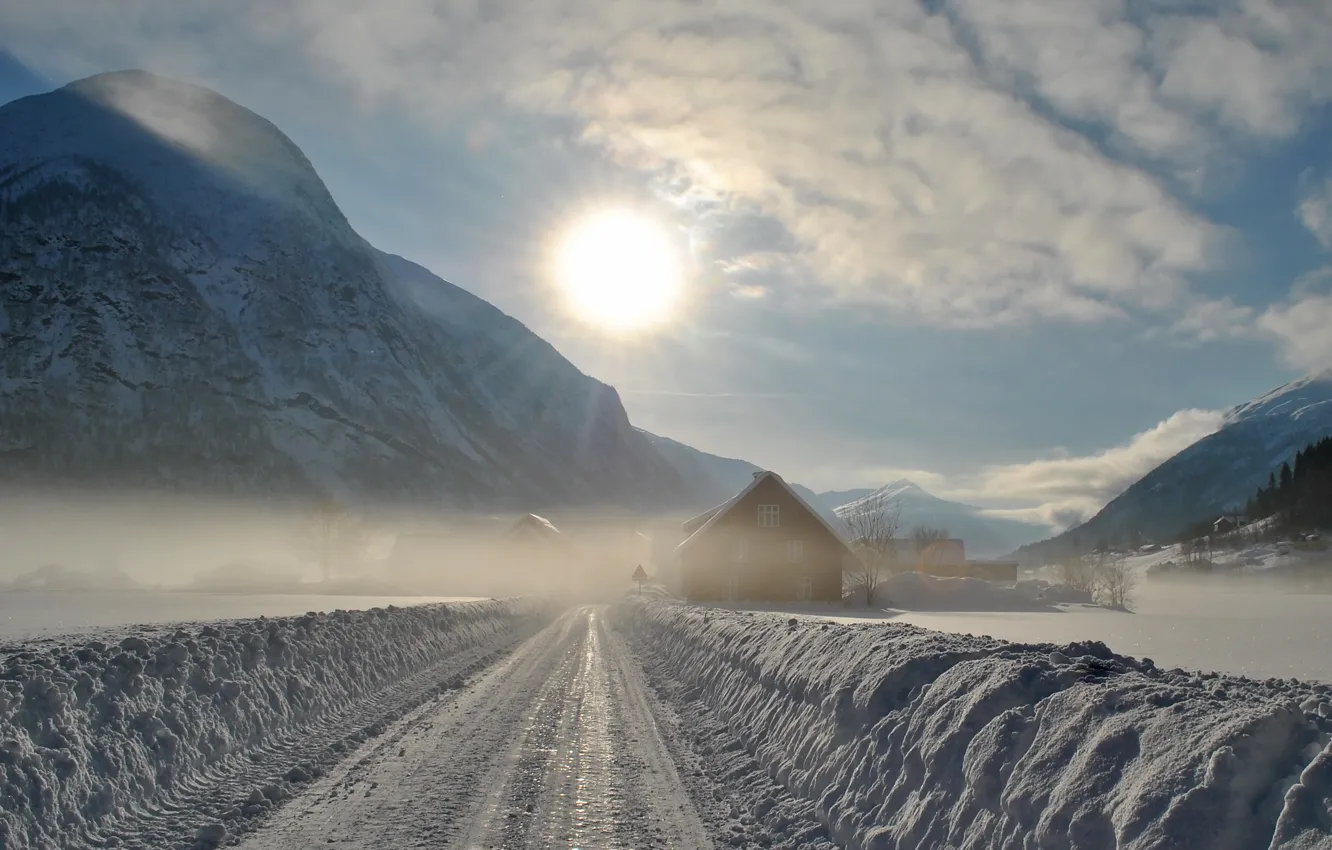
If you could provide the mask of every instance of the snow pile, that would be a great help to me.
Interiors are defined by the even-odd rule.
[[[615,623],[628,635],[667,699],[684,716],[715,717],[726,725],[771,777],[795,798],[809,802],[837,845],[855,848],[995,848],[1030,847],[1231,850],[1332,847],[1332,751],[1328,749],[1332,688],[1277,680],[1261,682],[1156,669],[1150,661],[1116,656],[1098,642],[1062,647],[1008,644],[994,639],[936,633],[900,624],[844,625],[772,615],[711,610],[631,598],[615,608]],[[755,816],[772,822],[772,807],[760,805]],[[790,824],[771,822],[770,835],[788,832]]]
[[[305,614],[299,617],[234,621],[142,632],[111,644],[95,640],[82,644],[36,643],[6,648],[0,673],[0,848],[68,848],[78,846],[112,846],[125,824],[160,817],[164,809],[180,819],[191,807],[180,804],[191,792],[250,762],[270,757],[275,749],[296,758],[294,743],[313,736],[321,722],[375,698],[415,674],[451,657],[501,642],[505,635],[543,618],[542,610],[526,602],[489,602]],[[262,808],[285,794],[269,784],[254,806]],[[312,767],[283,766],[292,782],[308,780]],[[208,828],[223,836],[227,829],[214,822]]]

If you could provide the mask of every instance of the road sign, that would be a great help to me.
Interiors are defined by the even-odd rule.
[[[636,568],[631,579],[638,583],[638,592],[641,596],[642,586],[643,582],[648,579],[648,575],[644,570],[640,564]]]

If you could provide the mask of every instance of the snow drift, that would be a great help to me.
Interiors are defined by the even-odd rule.
[[[614,618],[683,717],[694,711],[713,715],[727,726],[772,778],[796,798],[810,802],[836,843],[851,848],[1078,848],[1197,848],[1201,850],[1332,847],[1331,687],[1278,680],[1263,682],[1156,669],[1151,661],[1117,656],[1100,643],[1054,646],[1009,644],[986,637],[947,635],[899,624],[843,625],[773,615],[700,609],[667,602],[630,600],[615,608]]]
[[[80,645],[48,641],[6,648],[0,679],[0,848],[115,846],[125,834],[144,835],[144,821],[160,821],[147,846],[176,846],[181,826],[199,820],[198,843],[206,847],[222,841],[238,820],[259,815],[321,769],[309,746],[328,744],[340,754],[347,729],[364,737],[378,730],[357,725],[382,723],[385,715],[428,697],[479,659],[513,642],[545,620],[542,610],[529,603],[498,601],[306,614],[300,617],[233,621],[141,632],[114,643],[91,640]],[[260,762],[280,774],[251,787],[242,783],[267,775],[249,769]],[[401,685],[413,679],[421,685],[404,693]],[[383,699],[401,692],[405,703]],[[374,712],[357,711],[367,703],[375,703]]]

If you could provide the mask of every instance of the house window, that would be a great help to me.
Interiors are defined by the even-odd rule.
[[[747,542],[745,538],[741,537],[735,540],[734,553],[734,560],[737,562],[743,562],[747,560]]]
[[[726,601],[737,601],[739,594],[739,586],[738,577],[734,575],[730,575],[726,577],[724,590]]]
[[[798,601],[808,601],[812,599],[812,578],[806,576],[800,578],[797,589],[797,597]]]
[[[779,516],[779,505],[758,505],[758,523],[759,527],[777,527],[780,525]]]
[[[797,540],[787,541],[787,560],[792,563],[799,563],[803,562],[803,541]]]

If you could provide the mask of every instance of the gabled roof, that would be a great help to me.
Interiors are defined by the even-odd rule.
[[[769,471],[755,472],[752,479],[747,486],[729,500],[685,522],[682,526],[683,531],[689,532],[693,529],[689,537],[676,547],[675,554],[679,554],[705,535],[707,531],[764,481],[773,480],[825,528],[832,537],[847,551],[851,551],[850,547],[840,532],[836,529],[816,510],[776,473]]]
[[[529,513],[518,519],[505,533],[505,537],[512,537],[527,530],[543,537],[558,538],[562,533],[548,520],[541,516]]]
[[[696,531],[719,511],[730,505],[736,499],[733,498],[685,521],[682,525],[682,530],[689,534],[691,534]]]

